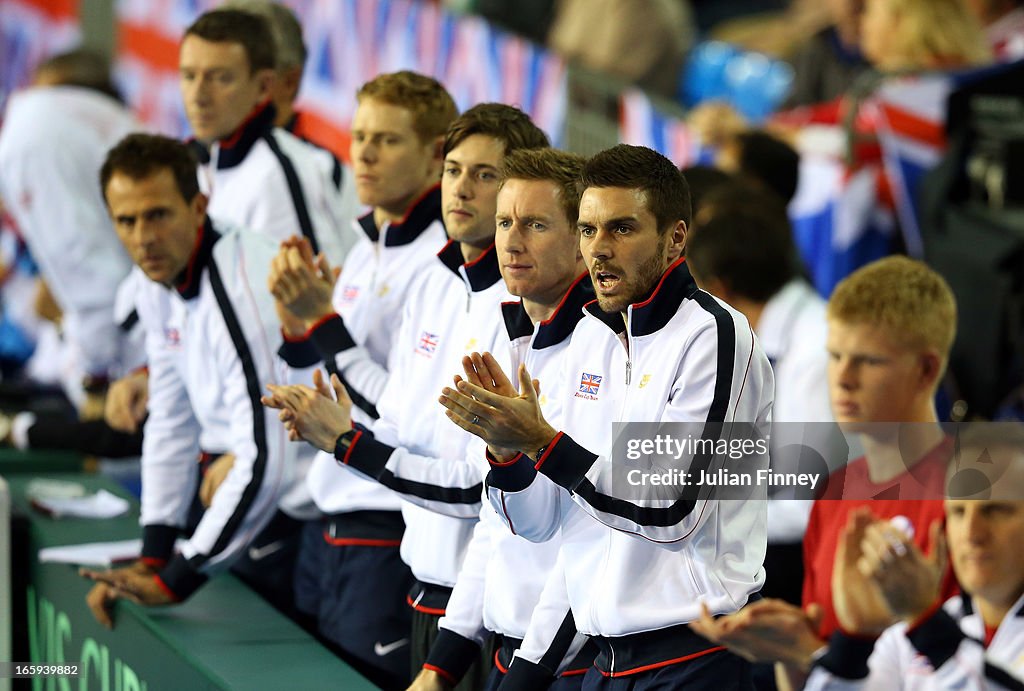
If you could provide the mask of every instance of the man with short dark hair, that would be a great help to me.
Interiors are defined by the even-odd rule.
[[[102,189],[119,238],[147,280],[140,281],[136,302],[146,338],[150,377],[149,416],[146,423],[142,457],[143,556],[131,567],[113,571],[83,573],[97,581],[87,600],[99,622],[112,626],[109,609],[115,599],[126,596],[149,606],[185,600],[211,576],[237,561],[275,516],[295,478],[295,450],[272,415],[260,405],[259,394],[267,385],[277,382],[283,367],[271,349],[282,337],[264,281],[275,246],[264,237],[211,220],[195,175],[195,161],[185,144],[164,137],[131,134],[111,150],[101,172]],[[234,462],[192,534],[179,549],[174,545],[185,524],[202,460],[230,455]],[[266,567],[258,577],[272,590],[279,575]]]
[[[777,472],[798,472],[802,454],[796,450],[806,446],[827,457],[826,439],[830,428],[822,424],[832,420],[826,374],[827,367],[825,302],[801,276],[801,267],[784,206],[771,193],[740,183],[728,183],[707,195],[711,218],[694,225],[687,237],[687,262],[698,285],[745,315],[772,365],[776,383],[773,409],[772,468]],[[769,488],[768,548],[765,565],[767,579],[762,594],[799,604],[803,577],[801,544],[811,506],[810,496],[798,500],[790,488]]]
[[[545,379],[558,373],[573,330],[582,317],[582,306],[594,296],[583,270],[576,229],[580,193],[579,178],[585,161],[580,156],[552,149],[521,149],[505,157],[497,201],[495,246],[506,288],[521,300],[502,304],[503,327],[493,346],[499,359],[526,363],[537,375]],[[440,631],[413,689],[446,689],[459,681],[493,631],[501,644],[486,688],[495,689],[509,673],[532,689],[546,688],[560,676],[563,660],[570,665],[580,648],[556,635],[568,611],[564,599],[548,608],[538,606],[549,579],[563,578],[556,566],[560,541],[556,538],[536,544],[510,533],[489,505],[484,505],[444,618],[440,619]],[[595,653],[592,649],[583,653],[559,680],[559,688],[579,687],[580,670],[590,666]],[[560,413],[560,399],[544,398],[545,413],[555,419]],[[468,458],[485,458],[484,444],[476,438],[467,450]]]
[[[265,19],[273,35],[276,51],[276,73],[271,88],[271,98],[277,110],[275,124],[303,140],[330,151],[339,161],[346,160],[349,154],[349,139],[345,134],[332,127],[327,127],[308,111],[296,109],[294,104],[298,97],[308,53],[303,37],[302,27],[294,11],[284,4],[267,0],[231,0],[222,7],[245,10]]]
[[[597,295],[573,334],[559,382],[540,382],[542,390],[563,400],[562,431],[547,424],[531,374],[521,365],[517,372],[520,394],[513,398],[464,381],[443,390],[441,400],[453,422],[506,452],[492,461],[487,481],[491,503],[518,535],[542,541],[560,529],[569,601],[577,630],[591,636],[601,652],[583,682],[587,689],[634,688],[742,688],[750,686],[750,665],[688,630],[686,623],[700,617],[701,601],[716,613],[731,612],[754,596],[764,582],[765,512],[762,489],[752,487],[746,501],[719,501],[717,494],[693,493],[682,480],[648,493],[626,485],[627,471],[644,472],[613,455],[613,422],[689,423],[701,440],[716,446],[731,434],[724,422],[745,422],[760,439],[767,435],[773,388],[772,372],[744,317],[697,288],[681,258],[691,213],[686,181],[671,162],[648,148],[619,145],[596,155],[585,165],[579,217],[580,245]],[[695,480],[717,469],[712,453],[685,453],[656,458],[671,470],[690,473]],[[767,456],[755,444],[737,468],[752,474],[767,467]],[[575,506],[590,515],[566,521],[559,507],[561,490],[570,492]]]
[[[723,146],[718,157],[718,164],[723,170],[740,176],[756,186],[777,196],[784,205],[788,205],[795,196],[799,182],[799,166],[800,158],[798,152],[786,142],[764,131],[752,130],[738,134]]]
[[[271,98],[277,61],[273,36],[264,18],[242,10],[220,9],[205,13],[186,29],[181,45],[179,59],[180,86],[188,120],[200,145],[197,149],[203,162],[201,182],[210,195],[210,215],[228,220],[282,242],[292,236],[306,237],[316,252],[322,252],[335,264],[341,263],[355,239],[350,227],[356,202],[347,175],[340,176],[333,156],[274,126],[277,112]]]

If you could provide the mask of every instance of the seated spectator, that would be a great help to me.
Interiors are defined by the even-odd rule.
[[[749,181],[758,187],[773,193],[787,206],[796,193],[799,180],[799,154],[786,142],[764,131],[752,130],[741,133],[725,142],[718,153],[717,164],[724,171],[735,174]]]
[[[861,24],[861,50],[868,61],[882,73],[934,69],[952,69],[982,64],[991,60],[991,52],[978,21],[971,14],[962,0],[867,0]]]
[[[860,16],[863,9],[863,0],[829,0],[826,4],[832,23],[811,36],[798,51],[792,61],[794,68],[794,82],[785,106],[788,108],[831,101],[841,96],[868,67],[859,49],[860,31]]]
[[[827,305],[828,382],[834,418],[845,430],[857,434],[866,454],[830,475],[824,495],[814,502],[804,541],[804,611],[780,600],[765,599],[729,616],[712,619],[708,615],[692,626],[701,634],[754,661],[783,661],[790,680],[802,682],[810,667],[812,649],[796,643],[810,626],[823,641],[839,627],[832,601],[834,555],[838,541],[850,515],[864,506],[876,519],[890,520],[912,529],[914,541],[923,549],[929,549],[929,525],[942,518],[945,472],[953,446],[939,425],[933,398],[947,364],[955,330],[956,304],[946,281],[922,263],[902,257],[888,257],[861,268],[838,285]],[[880,633],[896,619],[880,599],[867,599],[845,617],[856,621],[858,629]],[[942,586],[946,596],[955,593],[955,583],[949,578]]]
[[[733,181],[734,176],[716,167],[704,164],[680,168],[689,186],[691,194],[691,205],[693,217],[696,218],[702,207],[705,197],[714,190]]]
[[[807,435],[819,436],[820,424],[797,430],[801,423],[821,423],[831,421],[826,373],[827,365],[825,303],[801,276],[801,268],[784,208],[772,195],[735,184],[729,187],[748,200],[744,206],[719,210],[704,224],[694,224],[687,237],[687,262],[698,285],[745,315],[754,330],[774,370],[776,389],[773,411],[772,466],[776,472],[796,472],[802,458],[790,440],[794,432],[802,437],[792,442],[807,444],[825,454],[825,448]],[[803,574],[801,544],[810,510],[810,500],[799,500],[781,488],[770,488],[768,508],[768,550],[765,563],[766,583],[761,594],[799,603]],[[777,423],[792,423],[787,431]]]
[[[865,71],[838,96],[809,108],[799,108],[779,114],[766,126],[772,133],[788,141],[797,137],[800,128],[810,124],[845,125],[850,131],[851,161],[863,157],[855,146],[862,139],[873,139],[877,124],[872,113],[863,113],[859,104],[873,93],[886,76],[929,70],[951,70],[983,65],[991,61],[991,52],[978,22],[958,0],[866,0],[866,11],[860,16],[860,52],[874,69]],[[745,118],[729,105],[719,101],[709,101],[691,110],[687,117],[687,124],[703,146],[712,149],[721,148],[750,127]],[[877,157],[877,145],[873,142],[865,149]]]
[[[819,657],[805,688],[810,689],[842,688],[929,689],[979,688],[1021,688],[1024,684],[1024,644],[1019,633],[1024,612],[1024,559],[1017,543],[1024,532],[1024,502],[1019,489],[1024,485],[1024,436],[1019,425],[982,424],[983,430],[975,439],[962,438],[965,459],[985,452],[992,466],[1001,473],[979,498],[964,497],[956,491],[956,475],[951,479],[950,496],[945,503],[945,532],[938,520],[931,525],[934,548],[926,555],[908,535],[888,522],[874,520],[867,514],[855,514],[844,531],[836,555],[834,573],[843,575],[833,594],[836,610],[842,612],[867,591],[882,600],[901,621],[885,630],[877,640],[870,630],[860,630],[854,621],[843,621],[843,628],[833,634],[826,652]],[[947,552],[954,572],[965,593],[943,602],[941,583],[946,570]]]
[[[551,47],[568,59],[577,61],[586,68],[621,78],[668,98],[674,97],[683,60],[693,41],[692,17],[688,0],[560,0],[548,40]]]

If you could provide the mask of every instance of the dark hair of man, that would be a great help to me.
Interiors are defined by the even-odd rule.
[[[730,194],[743,197],[744,203],[718,206],[710,219],[691,228],[686,238],[686,255],[691,271],[702,280],[718,279],[732,291],[749,300],[764,303],[789,282],[801,275],[801,267],[785,208],[772,194],[735,183],[728,190]]]
[[[111,79],[109,60],[102,53],[89,49],[81,48],[53,56],[41,63],[36,69],[36,74],[48,73],[49,82],[55,85],[74,86],[94,90],[123,103],[123,98]]]
[[[100,172],[101,189],[105,200],[107,187],[115,172],[124,175],[133,180],[143,180],[165,169],[170,170],[175,180],[178,190],[186,201],[191,201],[199,191],[197,176],[197,160],[188,146],[178,140],[158,135],[137,133],[128,135],[114,146],[108,153]]]
[[[585,158],[573,153],[551,148],[540,148],[536,149],[520,149],[512,152],[503,160],[501,185],[512,179],[532,181],[547,181],[556,185],[559,191],[559,198],[572,231],[576,231],[581,193],[580,179],[585,162]]]
[[[654,150],[644,147],[620,144],[596,154],[585,165],[582,178],[584,190],[591,187],[636,189],[644,192],[648,210],[655,216],[659,233],[666,233],[681,219],[689,227],[691,220],[691,203],[688,185],[682,174],[671,161]]]
[[[242,46],[246,53],[249,63],[250,73],[265,69],[276,69],[275,41],[267,23],[262,17],[247,11],[232,9],[218,9],[203,14],[190,26],[186,29],[184,36],[193,35],[206,41],[216,43],[236,43]]]
[[[532,149],[550,146],[548,138],[531,120],[523,111],[512,106],[498,103],[483,103],[470,108],[452,122],[446,134],[443,151],[445,156],[472,135],[487,135],[504,143],[506,155],[518,149]]]
[[[709,165],[696,165],[680,169],[687,183],[690,192],[692,215],[695,219],[698,216],[703,200],[710,191],[735,180],[735,176],[727,172]]]
[[[788,205],[796,193],[799,180],[799,154],[788,144],[764,132],[752,131],[738,135],[739,153],[739,167],[741,174],[750,177],[776,194]]]
[[[252,13],[260,17],[265,21],[273,36],[276,50],[276,66],[278,70],[303,68],[307,58],[307,49],[304,43],[301,24],[292,9],[280,3],[267,0],[229,0],[222,8],[227,9],[236,9]]]

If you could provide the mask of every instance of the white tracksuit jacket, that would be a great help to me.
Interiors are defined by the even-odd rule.
[[[351,176],[329,152],[301,140],[283,129],[273,126],[275,110],[269,101],[256,109],[231,137],[214,143],[207,151],[195,141],[192,146],[200,158],[199,177],[201,189],[211,197],[208,212],[211,218],[264,234],[279,243],[292,235],[309,238],[315,251],[322,251],[334,266],[342,266],[348,252],[357,239],[352,223],[356,216],[357,201]]]
[[[828,651],[817,662],[805,686],[809,691],[868,691],[895,690],[912,691],[1024,689],[1024,597],[1018,599],[996,630],[987,647],[982,643],[986,636],[985,626],[973,601],[956,595],[910,630],[904,622],[891,626],[875,641],[846,637],[840,631],[833,635]]]
[[[557,533],[550,540],[535,543],[518,536],[509,530],[489,504],[485,504],[445,614],[439,623],[440,633],[427,661],[432,668],[444,670],[453,678],[460,678],[475,660],[489,631],[516,639],[525,639],[532,618],[551,611],[538,609],[541,593],[554,569],[559,553],[560,537]],[[502,309],[505,327],[493,352],[507,374],[514,382],[520,364],[525,364],[532,377],[541,381],[541,404],[546,420],[558,426],[562,421],[562,399],[546,394],[546,386],[558,381],[572,332],[583,315],[582,306],[595,298],[589,277],[585,274],[575,282],[551,318],[534,327],[520,301],[504,303]],[[549,649],[568,612],[568,601],[563,598],[550,620],[534,627],[549,632],[542,648]],[[486,444],[476,438],[469,448],[473,454],[485,455]],[[575,637],[570,635],[568,641],[559,641],[558,663]],[[569,495],[563,491],[563,500],[571,502]]]
[[[389,357],[401,317],[410,296],[410,287],[417,283],[428,265],[437,262],[436,253],[447,241],[441,217],[439,185],[435,186],[411,207],[403,220],[377,228],[371,212],[359,219],[358,226],[361,237],[351,251],[333,294],[335,313],[315,326],[303,340],[287,342],[282,353],[290,365],[307,366],[323,361],[334,366],[355,404],[352,415],[355,422],[368,426],[378,417],[376,405],[387,380]],[[366,510],[401,510],[401,500],[393,491],[359,473],[339,466],[332,453],[317,453],[307,476],[307,486],[318,508],[326,514]]]
[[[564,397],[563,428],[537,461],[521,457],[517,463],[492,467],[488,480],[490,501],[516,533],[534,540],[548,540],[560,527],[567,586],[573,616],[580,633],[616,637],[678,625],[698,618],[702,599],[713,613],[735,612],[762,586],[766,537],[764,488],[752,487],[746,501],[724,501],[702,495],[694,497],[676,487],[664,488],[657,497],[627,492],[621,479],[613,484],[611,470],[634,467],[624,457],[608,463],[613,440],[613,422],[686,422],[717,439],[716,422],[752,422],[762,437],[767,437],[773,390],[772,370],[744,317],[696,287],[682,259],[669,268],[650,298],[627,308],[628,330],[619,314],[607,315],[593,302],[572,336],[559,395]],[[538,476],[538,471],[572,494],[575,504],[590,516],[561,510],[558,489]],[[696,473],[714,458],[681,457],[673,469]],[[768,468],[768,455],[754,453],[743,458],[743,471]]]
[[[100,190],[99,173],[108,150],[124,136],[142,128],[126,108],[111,97],[89,89],[70,86],[34,87],[11,96],[0,132],[0,197],[21,231],[33,257],[64,314],[64,332],[75,353],[75,360],[81,375],[114,375],[123,339],[114,318],[115,296],[120,283],[133,266],[113,227]]]
[[[294,483],[296,445],[290,444],[274,410],[261,406],[260,398],[269,383],[289,383],[290,373],[276,355],[282,336],[265,280],[277,246],[255,233],[217,226],[207,220],[201,240],[181,285],[171,289],[150,281],[140,288],[136,306],[146,335],[150,380],[149,412],[143,442],[141,523],[144,527],[143,557],[167,562],[158,574],[164,583],[180,600],[188,596],[212,573],[228,567],[273,516],[281,499]],[[233,453],[236,461],[192,535],[176,556],[172,556],[174,541],[185,522],[198,474],[198,458],[201,451],[213,454]]]
[[[449,242],[412,290],[392,352],[390,375],[377,406],[380,416],[369,432],[362,432],[350,446],[348,455],[339,461],[378,480],[407,499],[402,508],[406,526],[400,555],[420,582],[445,587],[453,587],[480,510],[486,463],[484,459],[467,460],[466,448],[473,436],[450,423],[437,399],[443,386],[451,385],[453,376],[462,372],[461,357],[492,344],[502,323],[500,303],[509,297],[500,275],[493,246],[474,262],[464,264],[458,243]],[[431,505],[445,514],[424,507]]]

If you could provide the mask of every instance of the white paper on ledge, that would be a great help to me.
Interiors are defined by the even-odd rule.
[[[99,542],[62,546],[56,546],[39,549],[38,557],[40,562],[64,563],[88,566],[109,567],[119,563],[134,561],[140,556],[142,548],[142,539],[130,539],[121,541],[105,542]]]
[[[78,497],[60,497],[30,496],[33,505],[55,518],[67,516],[87,518],[111,518],[119,516],[127,512],[131,506],[127,500],[113,494],[105,489],[101,489],[94,494]]]

